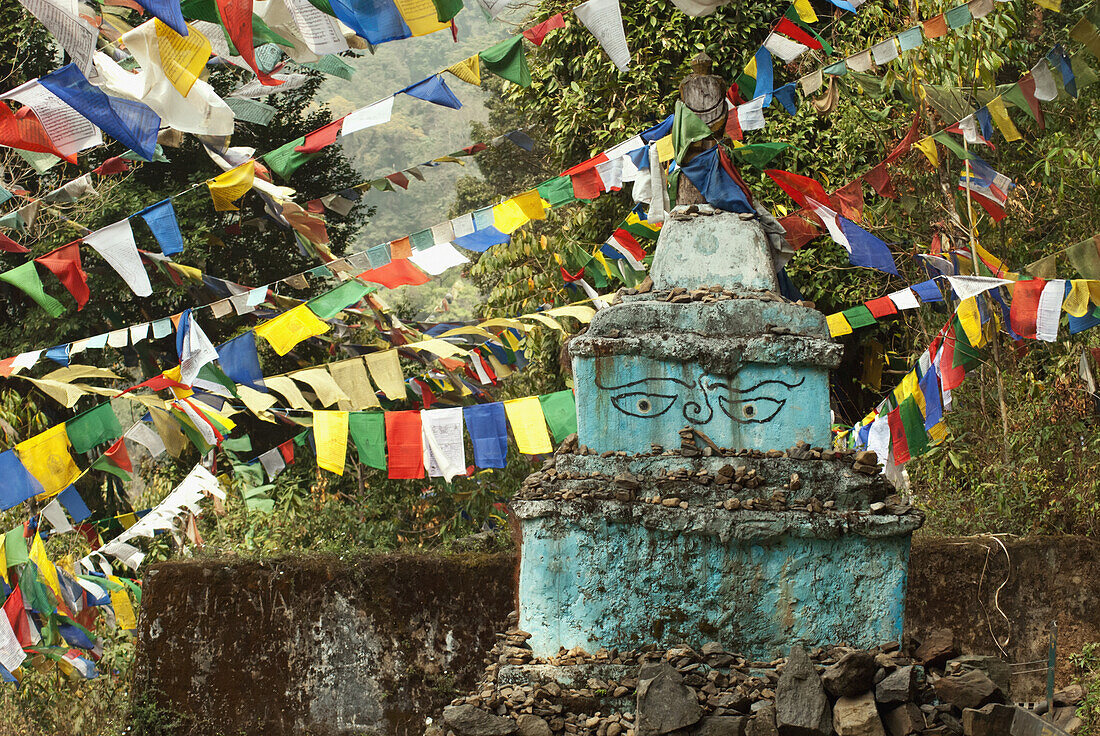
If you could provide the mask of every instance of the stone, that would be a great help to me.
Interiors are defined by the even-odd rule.
[[[938,697],[942,700],[961,709],[971,708],[975,709],[980,708],[990,703],[1002,703],[1004,699],[1004,694],[996,684],[983,672],[979,670],[970,670],[960,674],[947,676],[938,679],[933,685]]]
[[[885,704],[902,703],[911,701],[915,698],[920,682],[920,675],[916,666],[911,665],[899,668],[881,680],[875,687],[875,695],[877,702]]]
[[[886,712],[882,717],[883,723],[888,736],[909,736],[920,733],[926,726],[923,713],[915,703],[905,703]]]
[[[523,714],[517,717],[517,732],[518,736],[552,736],[552,731],[547,721],[540,717],[532,714]]]
[[[782,736],[829,736],[832,728],[832,712],[820,677],[805,650],[799,647],[793,647],[784,669],[780,676],[776,690],[777,732]]]
[[[755,710],[755,714],[750,720],[746,729],[746,736],[778,736],[778,730],[776,724],[776,714],[774,706],[770,703],[765,703]]]
[[[867,651],[857,650],[846,654],[834,664],[826,668],[822,676],[822,682],[827,693],[834,698],[859,695],[870,690],[873,685],[873,680],[877,667],[873,653]]]
[[[1085,692],[1083,687],[1079,684],[1075,683],[1055,692],[1054,695],[1054,701],[1055,705],[1077,705],[1083,701],[1085,697]],[[991,676],[991,679],[997,680]]]
[[[694,732],[695,736],[745,736],[749,718],[745,716],[709,716],[702,719]]]
[[[915,653],[915,659],[927,667],[932,666],[942,667],[951,657],[957,653],[955,648],[953,630],[944,628],[934,630],[927,635]]]
[[[447,726],[459,736],[509,736],[517,732],[517,724],[512,718],[495,715],[471,704],[444,707],[443,718]]]
[[[869,690],[861,695],[840,697],[833,706],[833,727],[838,736],[886,736],[878,713],[873,695]]]
[[[969,654],[956,657],[948,661],[946,668],[948,672],[961,671],[976,669],[983,672],[1006,694],[1010,691],[1011,683],[1011,671],[1009,665],[1003,659],[993,656]]]
[[[636,733],[640,736],[656,736],[693,725],[699,721],[703,714],[694,691],[684,684],[682,675],[666,661],[659,664],[645,666],[639,676],[636,703]]]
[[[1000,736],[1010,733],[1016,710],[1013,706],[991,703],[979,709],[965,709],[962,714],[962,723],[963,731],[966,736]]]

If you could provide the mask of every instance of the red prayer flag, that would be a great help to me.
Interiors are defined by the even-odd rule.
[[[822,49],[822,44],[814,37],[788,18],[784,17],[780,21],[775,27],[775,31],[813,49],[818,50]]]
[[[869,171],[863,178],[876,192],[880,196],[896,200],[898,196],[888,171],[885,163],[880,163]]]
[[[598,164],[609,161],[605,153],[600,153],[599,155],[582,162],[562,172],[561,176],[572,176],[589,169],[593,169]]]
[[[565,26],[563,14],[559,13],[546,20],[522,32],[522,35],[537,46],[541,46],[546,36],[550,30],[561,28]]]
[[[965,377],[965,369],[961,366],[953,366],[956,340],[954,326],[950,325],[943,344],[943,352],[940,364],[940,372],[941,384],[944,389],[952,390],[962,384]]]
[[[284,460],[285,464],[290,464],[294,462],[294,445],[293,440],[288,440],[277,447]]]
[[[777,220],[786,230],[784,237],[793,248],[798,250],[820,233],[820,229],[813,223],[804,218],[810,215],[805,209]]]
[[[120,438],[101,455],[114,465],[128,473],[133,473],[132,463],[123,438]]]
[[[425,473],[423,461],[422,430],[420,410],[386,412],[384,417],[386,434],[388,479],[419,479],[424,477]]]
[[[256,62],[254,51],[252,18],[253,14],[253,0],[216,0],[219,13],[226,31],[239,54],[256,74],[262,85],[273,86],[281,85],[281,81],[260,70]]]
[[[904,428],[900,416],[900,410],[897,407],[887,414],[890,431],[895,465],[899,465],[910,460],[910,454],[906,437],[904,432]]]
[[[339,136],[342,128],[343,117],[320,128],[310,132],[305,135],[303,144],[295,147],[294,150],[301,153],[316,153],[335,142]]]
[[[1010,323],[1013,331],[1022,337],[1036,339],[1036,322],[1040,296],[1047,282],[1041,278],[1023,281],[1018,281],[1012,287],[1012,300],[1010,310]]]
[[[85,306],[90,296],[86,273],[82,269],[79,246],[81,241],[78,240],[49,252],[34,260],[51,271],[61,282],[72,295],[76,301],[79,310]]]
[[[647,255],[644,249],[631,233],[624,229],[618,227],[613,234],[612,237],[618,245],[629,252],[638,262],[642,262]]]
[[[0,233],[0,249],[6,252],[19,253],[26,253],[31,251],[2,233]]]
[[[396,288],[403,285],[420,285],[429,282],[428,276],[407,259],[394,259],[387,265],[359,273],[358,278],[380,284],[390,289]]]
[[[591,168],[585,169],[570,175],[573,187],[573,193],[576,198],[581,199],[596,199],[604,190],[603,182],[594,165]]]
[[[833,193],[833,202],[841,215],[856,223],[861,223],[864,206],[862,183],[860,179],[856,179]]]
[[[578,281],[584,277],[585,270],[583,266],[576,274],[570,274],[563,266],[559,266],[563,279],[566,283],[570,283]]]
[[[888,296],[885,296],[865,302],[865,305],[871,313],[876,319],[897,314],[898,310],[896,306]]]
[[[385,176],[385,178],[403,189],[407,189],[409,184],[409,178],[402,172],[395,172]]]
[[[919,110],[914,114],[913,122],[909,130],[903,138],[887,156],[882,163],[887,164],[891,163],[909,152],[919,133],[920,125],[920,113]]]
[[[1033,114],[1037,120],[1038,127],[1042,130],[1045,129],[1045,117],[1040,102],[1035,96],[1035,89],[1036,85],[1034,77],[1028,74],[1018,82],[1021,91]]]
[[[811,207],[806,198],[812,198],[819,204],[827,206],[831,201],[821,184],[809,177],[795,174],[781,170],[769,169],[764,172],[786,193],[802,207]]]
[[[128,172],[130,169],[130,165],[129,161],[118,156],[107,159],[99,166],[92,171],[99,176],[104,176]]]
[[[64,159],[70,163],[77,164],[76,154],[67,156],[57,149],[38,119],[27,106],[14,113],[6,104],[0,103],[0,145],[35,152],[47,153]]]
[[[479,142],[461,149],[464,152],[468,154],[473,155],[487,149],[488,145],[482,142]]]
[[[22,647],[28,647],[32,645],[29,626],[21,593],[20,588],[16,585],[2,608],[14,632],[16,638]]]

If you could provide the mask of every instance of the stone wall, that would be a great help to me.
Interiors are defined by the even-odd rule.
[[[440,712],[448,701],[471,688],[484,665],[483,660],[514,607],[513,556],[464,555],[443,557],[405,554],[351,558],[320,557],[258,562],[224,560],[175,562],[152,566],[145,577],[134,692],[182,718],[182,733],[199,736],[379,733],[413,736],[423,732],[425,714]]]
[[[383,733],[398,736],[420,736],[426,715],[439,714],[446,703],[471,689],[483,670],[483,661],[514,605],[515,573],[512,555],[441,557],[421,555],[393,555],[353,559],[305,558],[261,563],[220,560],[169,563],[152,567],[146,577],[135,691],[184,718],[185,727],[177,736]],[[1021,540],[1008,544],[1009,564],[998,543],[985,539],[914,540],[909,577],[906,643],[922,640],[933,628],[952,628],[960,652],[1000,655],[990,633],[1009,638],[1005,657],[1013,663],[1044,659],[1048,622],[1059,620],[1059,687],[1068,683],[1072,671],[1067,655],[1100,638],[1100,543],[1079,538]],[[1012,677],[1014,699],[1042,699],[1042,674]],[[992,596],[1010,572],[998,599],[1009,624],[995,610]]]

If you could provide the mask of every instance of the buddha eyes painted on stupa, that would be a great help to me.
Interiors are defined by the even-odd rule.
[[[678,407],[684,419],[693,424],[700,425],[709,423],[713,416],[712,398],[726,416],[738,423],[748,424],[769,422],[784,408],[789,391],[803,384],[804,377],[793,383],[774,379],[761,381],[752,386],[742,389],[730,386],[731,380],[705,375],[696,380],[685,380],[668,377],[648,377],[618,385],[604,385],[597,379],[597,386],[610,395],[610,401],[617,411],[628,416],[644,419],[659,417]]]

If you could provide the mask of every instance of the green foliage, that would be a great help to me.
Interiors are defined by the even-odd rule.
[[[1077,733],[1081,736],[1098,736],[1100,732],[1100,643],[1091,643],[1085,645],[1080,655],[1071,655],[1071,661],[1079,673],[1079,682],[1085,690],[1085,700],[1078,706],[1077,714],[1085,723]]]

